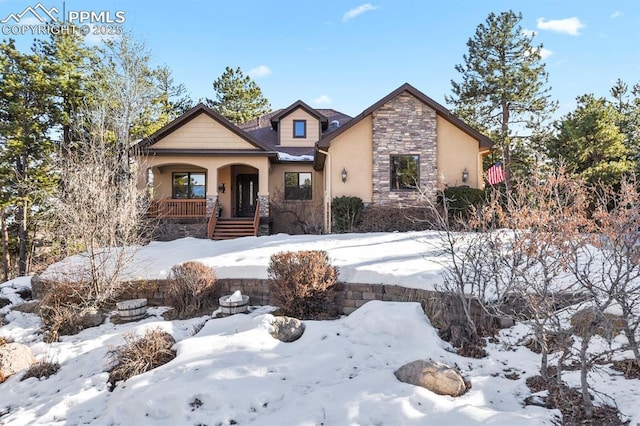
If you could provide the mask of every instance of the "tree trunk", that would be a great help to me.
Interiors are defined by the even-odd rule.
[[[640,367],[640,350],[638,347],[638,343],[635,337],[635,334],[629,324],[629,320],[625,317],[625,322],[624,329],[630,346],[636,360],[636,364]]]
[[[27,201],[23,197],[22,203],[18,207],[18,215],[19,220],[18,227],[19,252],[18,263],[18,275],[23,276],[27,274],[27,249],[28,241],[27,218]]]
[[[589,363],[587,359],[588,355],[587,351],[591,335],[587,332],[585,336],[583,336],[580,351],[580,366],[581,370],[580,375],[582,397],[585,414],[586,419],[592,419],[593,415],[593,406],[588,388],[588,379]]]
[[[510,115],[508,102],[502,102],[502,113],[501,136],[502,141],[503,167],[505,178],[505,183],[506,193],[509,194],[511,186],[511,172],[510,168],[511,164],[510,141],[509,134],[509,125]]]
[[[0,225],[2,237],[2,241],[3,259],[2,261],[3,265],[3,277],[5,282],[9,280],[10,264],[9,241],[8,229],[7,226],[5,213],[3,212],[0,216]]]

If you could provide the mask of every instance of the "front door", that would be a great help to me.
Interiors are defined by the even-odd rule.
[[[238,217],[253,217],[255,213],[256,203],[258,196],[258,174],[238,174],[236,178],[236,213]]]

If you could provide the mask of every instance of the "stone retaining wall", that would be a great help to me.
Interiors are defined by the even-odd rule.
[[[395,285],[376,284],[339,283],[335,288],[335,300],[339,312],[348,315],[366,303],[373,300],[401,302],[419,302],[436,328],[447,324],[458,323],[464,320],[459,311],[451,308],[457,299],[449,294],[433,291],[403,287]],[[231,294],[237,290],[250,297],[250,305],[276,305],[270,294],[270,279],[243,279],[219,278],[211,305],[217,304],[218,298],[222,296]],[[130,283],[130,288],[121,298],[122,300],[140,298],[146,298],[149,305],[166,305],[165,296],[168,280],[162,279],[134,282]],[[497,321],[488,315],[477,303],[471,303],[472,316],[480,324],[493,324]],[[35,277],[32,281],[32,289],[34,298],[40,298],[47,284]]]

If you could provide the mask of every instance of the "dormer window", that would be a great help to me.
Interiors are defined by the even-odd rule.
[[[293,120],[293,138],[306,138],[306,133],[307,124],[306,120]]]

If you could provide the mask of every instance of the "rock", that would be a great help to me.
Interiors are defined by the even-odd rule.
[[[0,346],[0,382],[7,378],[7,377],[20,371],[28,368],[36,361],[32,355],[29,347],[19,343],[10,343],[5,345]]]
[[[603,313],[593,307],[580,310],[573,315],[570,320],[571,325],[575,334],[581,337],[588,335],[592,335],[596,334],[609,339],[621,333],[624,328],[624,322],[621,317],[607,312]]]
[[[439,395],[459,396],[465,393],[468,388],[462,376],[453,368],[441,363],[435,362],[431,360],[416,360],[401,367],[393,373],[400,381],[425,388]]]
[[[27,302],[21,303],[13,306],[11,310],[18,311],[24,313],[37,313],[37,310],[39,306],[39,302],[37,301],[29,301]]]
[[[88,309],[83,311],[79,319],[78,318],[78,323],[82,329],[84,329],[101,325],[104,321],[105,317],[104,313],[95,309]]]
[[[5,298],[0,298],[0,308],[4,307],[12,303],[11,302],[9,299]]]
[[[283,342],[292,342],[298,340],[303,335],[305,328],[305,324],[301,321],[295,318],[283,316],[274,317],[274,319],[271,325],[272,329],[270,333],[273,337]]]

